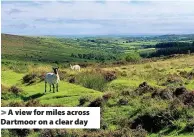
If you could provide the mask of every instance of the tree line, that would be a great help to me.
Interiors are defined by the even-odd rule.
[[[155,57],[166,56],[174,54],[187,54],[194,53],[194,41],[193,43],[183,42],[167,42],[165,43],[160,43],[155,45],[156,51],[155,51],[148,53],[140,53],[141,57],[146,57],[150,58],[151,57]]]
[[[85,54],[87,53],[81,54],[82,53],[76,54],[72,53],[71,56],[71,57],[83,59],[92,60],[104,61],[107,60],[116,60],[117,58],[115,56],[111,55],[99,54],[89,53]]]

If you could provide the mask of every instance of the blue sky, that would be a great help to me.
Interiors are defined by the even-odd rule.
[[[127,1],[70,1],[64,2],[56,1],[44,2],[46,1],[26,2],[20,2],[2,1],[2,33],[18,34],[25,35],[113,35],[126,34],[130,35],[161,34],[185,34],[194,33],[194,1],[170,1],[172,2],[164,1],[140,1],[131,0]]]

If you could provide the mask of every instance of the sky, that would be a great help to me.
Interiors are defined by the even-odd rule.
[[[194,34],[194,1],[170,1],[138,1],[136,0],[122,1],[55,1],[24,1],[8,1],[4,0],[1,5],[2,7],[1,13],[2,19],[2,33],[16,34],[23,35],[138,35],[169,34]]]

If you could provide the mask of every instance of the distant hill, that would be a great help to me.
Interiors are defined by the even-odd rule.
[[[72,53],[76,54],[81,53],[86,53],[93,52],[95,51],[89,49],[83,48],[80,47],[72,44],[66,43],[63,41],[59,39],[51,37],[47,38],[48,37],[36,37],[22,36],[6,34],[1,34],[2,40],[2,59],[10,59],[26,61],[30,61],[49,62],[66,62],[77,61],[82,62],[86,60],[72,57],[71,56]]]

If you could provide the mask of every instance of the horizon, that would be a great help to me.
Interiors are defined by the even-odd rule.
[[[41,1],[14,1],[16,2],[3,0],[2,3],[2,33],[5,33],[17,35],[44,36],[52,35],[75,36],[88,36],[119,35],[131,35],[129,36],[140,35],[144,36],[147,35],[172,35],[193,34],[194,30],[194,15],[193,17],[194,9],[192,5],[194,1],[188,1],[184,2],[180,1],[176,2],[160,1],[139,1],[135,0],[127,1],[58,1],[51,1],[47,2]]]
[[[182,35],[180,36],[190,35],[194,35],[194,33],[182,34],[96,34],[98,35],[94,34],[84,34],[86,35],[80,34],[69,34],[71,35],[66,34],[52,35],[38,35],[34,34],[34,35],[21,34],[5,33],[1,32],[1,34],[9,35],[24,36],[52,36],[61,37],[65,36],[63,37],[70,36],[78,36],[82,37],[89,36],[93,37],[97,36],[95,37],[102,36],[106,36],[115,37],[119,36],[117,37],[121,36],[119,37],[124,36],[139,37],[145,37],[154,36],[152,37],[157,36],[177,36]]]

